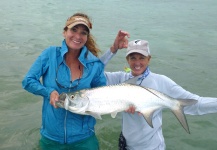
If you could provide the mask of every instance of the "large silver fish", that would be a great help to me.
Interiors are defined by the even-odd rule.
[[[172,111],[183,127],[188,133],[190,133],[186,118],[183,112],[183,107],[189,105],[193,105],[198,101],[189,99],[183,100],[177,100],[170,97],[153,89],[147,88],[140,86],[127,83],[120,84],[89,89],[82,90],[72,93],[63,93],[61,94],[58,102],[56,103],[58,107],[61,107],[74,113],[86,115],[90,115],[98,119],[101,119],[101,115],[107,114],[111,114],[112,117],[115,118],[116,114],[123,111],[127,110],[130,106],[134,106],[136,110],[142,114],[149,125],[153,128],[152,121],[152,117],[154,112],[159,109],[164,108],[168,108]]]

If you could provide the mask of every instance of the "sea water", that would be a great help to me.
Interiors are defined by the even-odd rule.
[[[61,1],[57,0],[0,0],[0,63],[1,67],[0,76],[0,149],[5,150],[24,150],[39,149],[38,143],[40,136],[41,113],[42,97],[33,95],[22,89],[21,85],[21,81],[33,62],[42,51],[49,46],[54,45],[59,46],[63,38],[62,33],[65,22],[68,17],[77,12],[83,12],[88,14],[92,18],[93,24],[93,28],[92,32],[103,54],[112,44],[119,29],[130,32],[130,40],[139,39],[149,40],[152,57],[150,65],[150,71],[168,76],[185,89],[201,96],[213,97],[217,97],[217,63],[216,59],[217,51],[217,0],[211,0],[117,0],[84,0],[80,1],[70,0]],[[168,150],[213,150],[217,148],[217,114],[211,114],[200,116],[187,116],[188,123],[190,128],[191,134],[187,134],[170,111],[166,110],[163,113],[163,132]],[[109,115],[103,116],[103,120],[97,122],[96,131],[100,144],[101,150],[113,150],[118,148],[118,138],[121,128],[121,116],[120,114],[113,120]],[[127,65],[125,58],[126,48],[119,51],[106,67],[106,71],[116,71],[123,70]]]

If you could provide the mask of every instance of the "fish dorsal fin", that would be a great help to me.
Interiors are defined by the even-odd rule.
[[[84,112],[86,113],[97,119],[98,119],[102,120],[101,115],[100,115],[97,113],[96,113],[89,111]]]
[[[126,83],[136,85],[138,79],[142,77],[142,75],[138,75],[140,76],[137,76],[128,80],[124,81],[124,83]]]
[[[116,112],[112,112],[111,115],[112,118],[115,118],[118,112],[114,111]]]

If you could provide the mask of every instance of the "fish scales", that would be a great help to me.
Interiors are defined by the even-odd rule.
[[[60,107],[64,108],[74,113],[85,115],[90,115],[98,119],[101,119],[101,115],[110,114],[114,119],[118,112],[126,111],[130,106],[134,106],[136,111],[140,112],[144,117],[148,124],[153,127],[152,123],[152,119],[153,113],[157,110],[165,108],[169,108],[173,113],[176,117],[185,130],[190,133],[186,118],[183,112],[183,107],[191,105],[197,103],[197,100],[178,100],[170,97],[162,93],[155,90],[137,85],[126,83],[114,85],[109,86],[105,86],[77,91],[73,93],[62,93],[59,100],[56,104]]]
[[[160,106],[166,106],[166,104],[168,104],[167,108],[168,107],[172,107],[170,106],[175,105],[175,101],[168,101],[169,103],[166,103],[166,98],[162,99],[161,99],[155,95],[146,90],[145,91],[143,87],[133,85],[125,84],[119,84],[121,85],[113,86],[108,86],[101,88],[96,88],[92,90],[86,90],[85,93],[91,102],[88,108],[87,107],[87,111],[93,111],[101,113],[106,114],[110,111],[110,112],[114,112],[118,107],[120,111],[121,110],[125,110],[130,107],[128,106],[134,105],[139,110],[140,107],[147,108],[153,106],[159,105]],[[131,94],[133,93],[139,93],[137,94]]]

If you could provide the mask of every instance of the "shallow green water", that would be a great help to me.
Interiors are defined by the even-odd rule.
[[[41,120],[41,97],[32,95],[21,88],[21,82],[23,77],[32,63],[41,52],[44,49],[51,45],[60,45],[62,40],[62,28],[67,17],[78,11],[86,12],[93,18],[93,33],[97,41],[100,48],[104,51],[112,44],[118,30],[121,29],[129,31],[131,35],[130,40],[137,39],[145,39],[149,41],[152,55],[151,70],[154,72],[167,75],[186,89],[201,96],[217,97],[216,89],[217,83],[217,63],[216,59],[217,51],[217,1],[213,0],[185,0],[181,1],[175,0],[109,0],[76,1],[70,0],[63,1],[43,0],[16,0],[0,0],[0,52],[1,50],[0,61],[1,69],[0,76],[0,149],[15,150],[23,150],[38,149],[39,131]],[[172,114],[166,110],[163,114],[163,130],[168,150],[213,150],[217,148],[217,140],[216,136],[217,126],[216,114],[212,114],[201,116],[187,116],[191,134],[187,134]],[[121,126],[121,117],[120,115],[115,119],[111,119],[110,116],[104,116],[102,121],[98,121],[96,128],[96,132],[100,141],[101,148],[104,150],[110,150],[117,149],[117,141]],[[127,65],[125,61],[125,50],[121,50],[105,69],[108,71],[115,71],[122,70]]]

